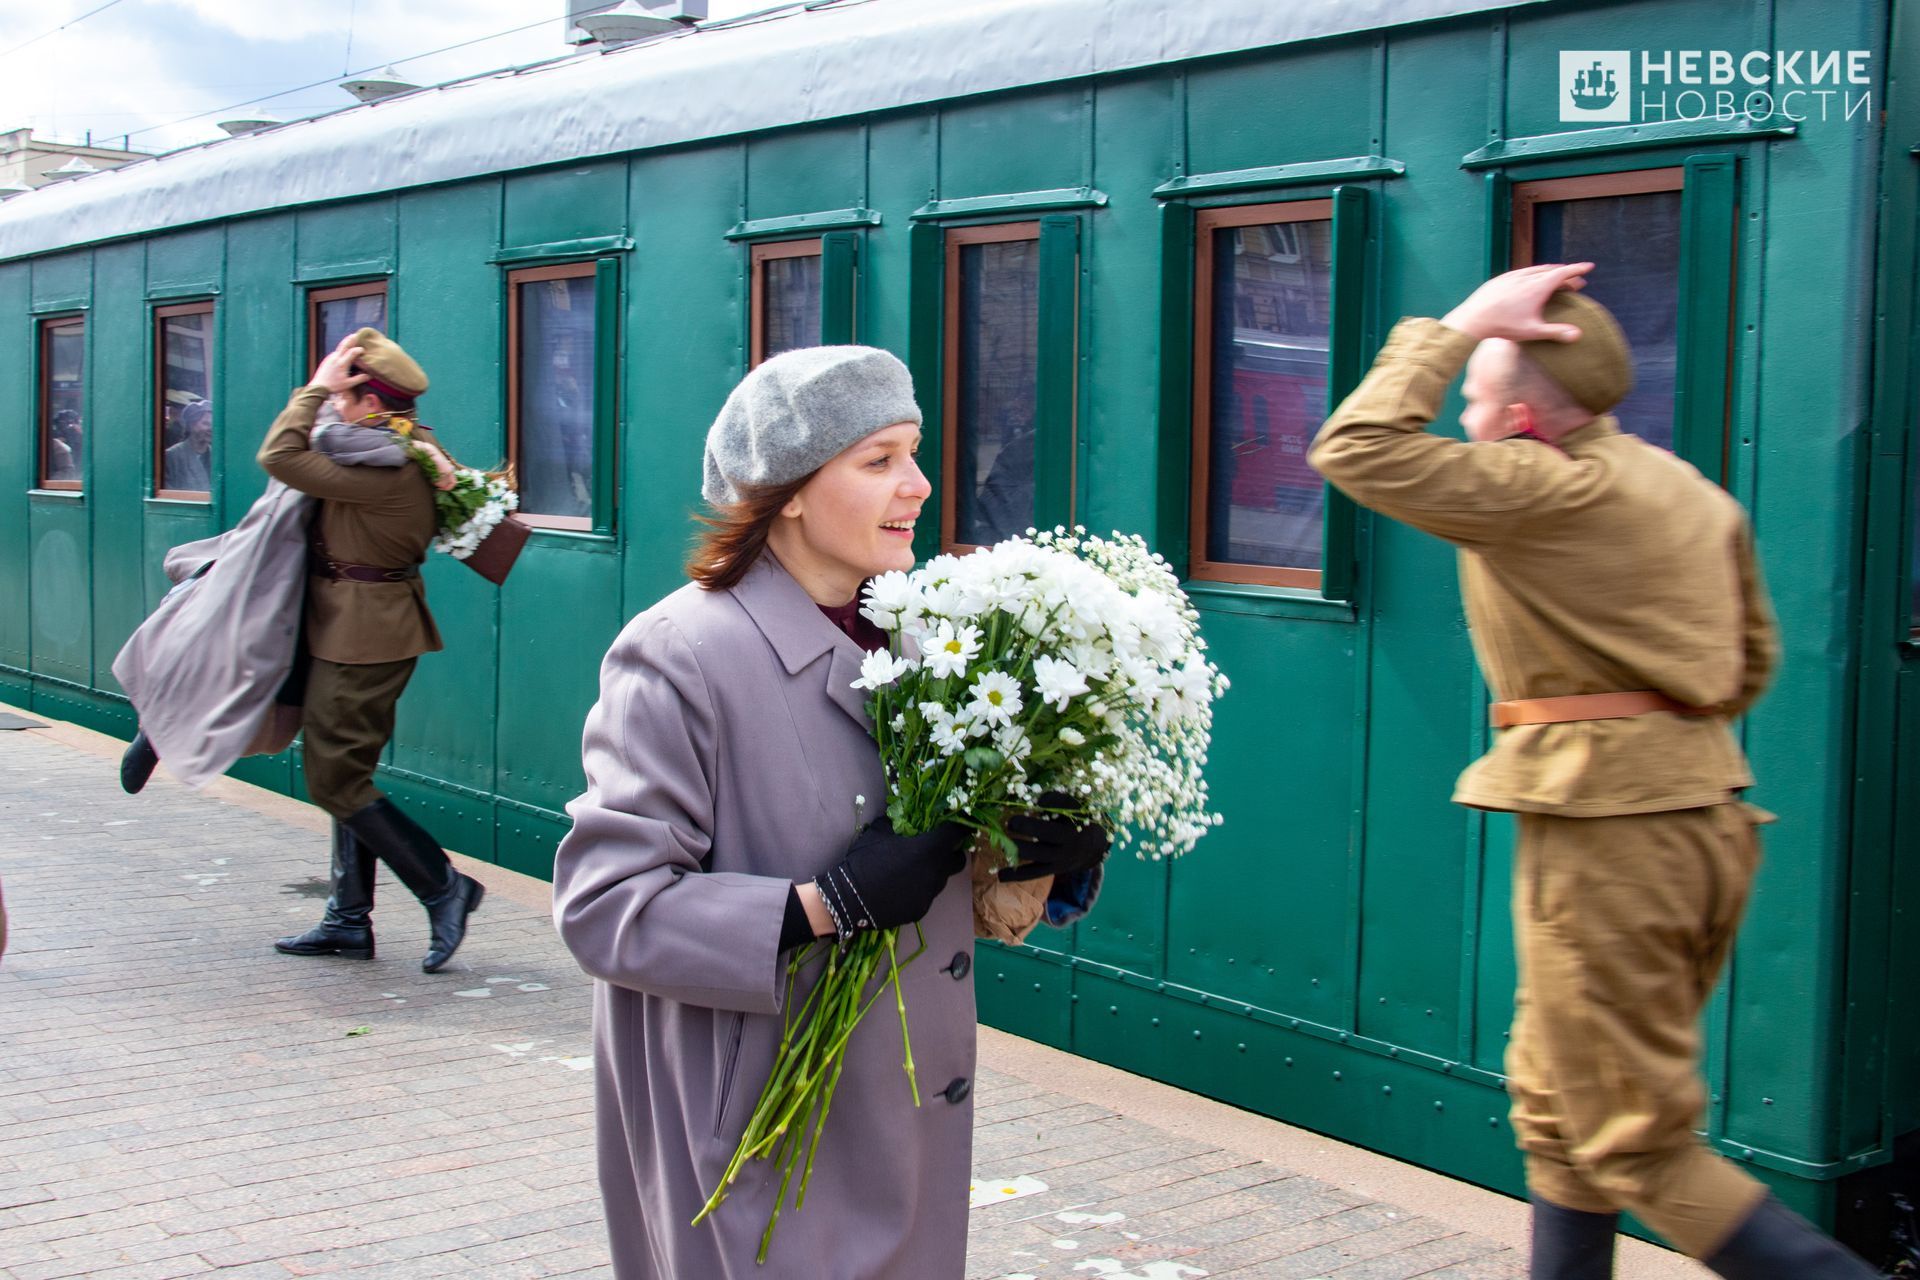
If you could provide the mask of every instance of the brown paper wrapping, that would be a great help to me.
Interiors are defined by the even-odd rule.
[[[1053,881],[1051,876],[1011,883],[1000,881],[996,870],[1009,864],[1004,854],[983,835],[977,841],[971,863],[974,926],[976,937],[992,939],[1014,945],[1020,945],[1043,918]]]

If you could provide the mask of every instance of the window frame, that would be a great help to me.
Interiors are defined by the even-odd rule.
[[[1186,576],[1191,580],[1320,591],[1326,578],[1324,543],[1330,509],[1324,494],[1321,521],[1323,544],[1322,567],[1272,566],[1210,559],[1207,554],[1212,416],[1215,231],[1247,226],[1326,221],[1332,242],[1336,213],[1335,199],[1328,197],[1204,207],[1193,210],[1194,268],[1192,283],[1192,329],[1193,333],[1188,474],[1188,560]],[[1328,361],[1331,375],[1335,358],[1336,324],[1330,308]],[[1331,265],[1330,292],[1340,288],[1339,270]]]
[[[821,261],[821,278],[823,301],[827,285],[826,241],[824,235],[810,238],[751,242],[749,246],[749,369],[756,367],[766,359],[766,281],[765,264],[770,261],[801,257],[819,257]],[[823,325],[822,342],[829,341]]]
[[[345,284],[309,287],[306,292],[307,332],[307,364],[302,376],[310,375],[327,353],[319,348],[321,330],[320,308],[323,303],[361,297],[378,296],[383,298],[386,321],[384,332],[391,334],[393,318],[390,279],[382,278]]]
[[[1724,152],[1689,155],[1680,163],[1531,180],[1508,179],[1507,206],[1511,223],[1509,262],[1517,265],[1534,256],[1534,216],[1539,203],[1673,191],[1680,192],[1680,240],[1677,276],[1676,357],[1672,451],[1723,487],[1732,486],[1734,461],[1733,392],[1736,363],[1736,314],[1739,303],[1739,229],[1742,218],[1737,154]]]
[[[55,327],[77,323],[81,326],[83,403],[86,397],[88,353],[86,349],[87,333],[87,314],[83,310],[35,317],[37,366],[35,384],[38,399],[37,452],[34,471],[37,490],[78,495],[84,493],[87,471],[84,453],[84,434],[82,457],[75,459],[75,468],[79,478],[70,481],[49,479],[47,474],[51,440],[52,397],[51,380],[52,367],[51,354],[52,335]],[[88,415],[83,414],[83,433],[87,431],[85,420]]]
[[[611,534],[615,458],[613,448],[618,349],[618,260],[611,258],[591,258],[582,260],[512,267],[505,272],[506,308],[506,392],[507,466],[517,478],[520,468],[520,358],[521,321],[520,290],[523,285],[557,279],[587,278],[594,281],[594,347],[593,416],[590,452],[593,470],[589,516],[561,516],[517,510],[516,518],[538,530],[603,535]]]
[[[179,316],[201,314],[209,317],[206,334],[207,373],[209,385],[209,399],[216,422],[215,441],[219,439],[217,428],[218,404],[211,395],[214,373],[215,299],[209,299],[155,306],[152,310],[153,328],[153,411],[150,422],[153,470],[150,490],[153,497],[166,500],[211,503],[214,465],[210,463],[209,489],[205,490],[179,490],[164,488],[164,428],[166,381],[165,320]]]
[[[955,541],[958,499],[957,480],[961,427],[960,405],[961,349],[961,250],[974,245],[1034,241],[1037,254],[1042,236],[1042,221],[1036,219],[1027,221],[944,227],[943,244],[944,257],[942,307],[943,356],[942,367],[942,420],[940,504],[940,550],[947,554],[965,555],[977,549],[977,545]],[[1036,364],[1046,359],[1043,338]],[[1036,385],[1036,414],[1039,410],[1039,389]],[[1040,433],[1035,431],[1037,451]]]

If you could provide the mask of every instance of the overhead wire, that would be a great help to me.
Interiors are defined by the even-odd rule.
[[[122,0],[106,0],[106,2],[52,29],[21,43],[0,51],[0,59],[58,33],[122,2]]]
[[[551,24],[554,18],[546,17],[532,23],[460,42],[437,49],[393,60],[339,76],[331,76],[274,93],[258,96],[137,130],[122,136],[127,138],[169,128],[258,103],[264,103],[309,89],[337,83],[341,80],[449,52]]]

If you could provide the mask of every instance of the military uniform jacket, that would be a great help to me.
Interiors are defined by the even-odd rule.
[[[438,527],[433,488],[418,466],[347,468],[311,448],[309,437],[327,392],[312,385],[296,391],[271,427],[257,460],[272,477],[321,501],[314,527],[329,556],[338,561],[390,569],[421,564]],[[398,661],[444,648],[426,603],[424,587],[418,575],[403,581],[370,583],[308,576],[305,633],[312,657],[343,664],[372,664]],[[432,440],[423,430],[417,438]]]
[[[1309,456],[1312,464],[1353,500],[1457,545],[1464,602],[1476,653],[1495,698],[1506,700],[1647,689],[1716,713],[1699,717],[1658,711],[1629,718],[1522,726],[1500,730],[1492,750],[1462,773],[1453,799],[1480,808],[1593,817],[1683,809],[1718,803],[1754,780],[1728,725],[1761,694],[1778,659],[1778,638],[1744,512],[1732,498],[1684,461],[1598,418],[1551,445],[1528,437],[1474,444],[1425,432],[1476,341],[1428,318],[1398,324],[1369,374],[1320,430]]]

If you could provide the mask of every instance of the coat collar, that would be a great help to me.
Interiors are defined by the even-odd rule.
[[[819,607],[770,551],[765,552],[730,591],[766,637],[789,676],[796,676],[827,654],[825,676],[827,696],[870,732],[871,723],[865,708],[867,693],[852,686],[866,654],[820,611]]]

